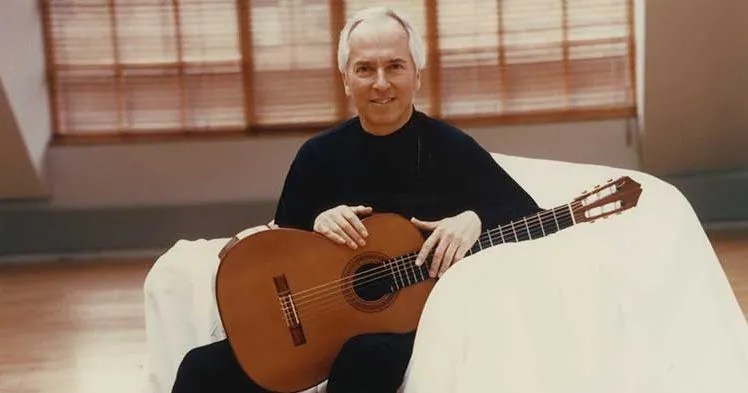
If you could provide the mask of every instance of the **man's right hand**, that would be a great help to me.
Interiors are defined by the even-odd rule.
[[[368,237],[368,232],[358,216],[371,214],[373,208],[366,206],[359,205],[355,206],[340,205],[320,213],[315,220],[313,228],[315,232],[322,234],[334,242],[340,244],[344,244],[352,249],[356,249],[360,246],[365,246],[364,238]]]

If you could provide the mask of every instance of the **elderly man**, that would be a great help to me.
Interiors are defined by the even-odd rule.
[[[408,21],[391,9],[367,9],[354,15],[341,32],[338,51],[338,61],[346,92],[357,108],[358,116],[310,139],[301,147],[288,173],[275,215],[276,225],[316,231],[342,246],[354,248],[366,245],[367,231],[359,217],[377,212],[394,212],[410,218],[413,224],[429,234],[416,261],[420,265],[433,253],[430,269],[431,277],[440,276],[474,244],[483,229],[538,211],[534,200],[492,160],[490,155],[465,133],[414,110],[414,97],[421,84],[420,73],[425,63],[423,45]],[[415,332],[404,334],[370,334],[352,338],[344,345],[332,367],[327,386],[328,392],[395,392],[400,385],[411,354]],[[172,392],[259,392],[263,390],[244,374],[232,353],[229,344],[225,340],[189,351],[181,365]]]

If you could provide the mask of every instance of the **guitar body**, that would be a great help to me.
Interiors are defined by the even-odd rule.
[[[435,282],[432,278],[390,293],[372,280],[388,270],[382,262],[418,251],[424,241],[420,232],[407,220],[395,214],[382,214],[363,219],[369,233],[365,246],[355,250],[339,245],[316,233],[291,229],[277,229],[256,233],[240,241],[230,248],[222,260],[217,274],[216,293],[220,315],[232,348],[242,368],[257,383],[270,391],[297,392],[315,385],[327,378],[333,362],[343,344],[351,337],[365,333],[380,332],[406,333],[416,328],[426,300]],[[354,273],[359,281],[351,281]]]

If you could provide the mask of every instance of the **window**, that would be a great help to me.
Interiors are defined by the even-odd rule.
[[[42,0],[53,116],[57,137],[206,134],[220,132],[322,129],[352,115],[354,110],[345,98],[336,64],[337,36],[348,16],[363,8],[381,3],[372,0]],[[415,104],[420,110],[455,123],[476,121],[481,122],[522,121],[540,118],[562,119],[566,117],[625,116],[634,114],[632,0],[398,0],[387,3],[407,14],[426,42],[428,63]]]

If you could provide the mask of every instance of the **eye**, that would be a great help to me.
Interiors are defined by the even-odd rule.
[[[360,65],[355,68],[355,72],[358,74],[363,74],[367,73],[371,71],[371,67],[367,65]]]
[[[402,63],[394,63],[390,65],[390,68],[397,70],[401,70],[405,68],[405,65]]]

